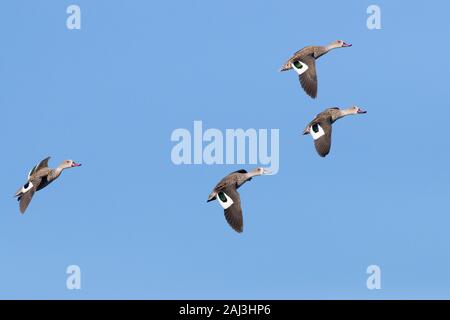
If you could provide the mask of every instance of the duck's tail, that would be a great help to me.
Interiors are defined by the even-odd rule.
[[[209,202],[215,200],[217,195],[217,192],[213,191],[209,196],[207,202]]]
[[[292,69],[292,65],[290,60],[286,62],[279,70],[281,72],[286,71]]]

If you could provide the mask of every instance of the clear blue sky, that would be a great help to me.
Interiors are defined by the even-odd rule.
[[[140,299],[255,298],[278,299],[322,298],[450,298],[450,238],[449,181],[450,145],[448,75],[450,71],[449,4],[443,1],[410,4],[405,1],[128,1],[46,1],[3,1],[0,13],[0,84],[2,165],[0,169],[0,298],[136,298]],[[256,178],[241,188],[246,231],[239,235],[229,228],[217,203],[205,203],[210,190],[221,177],[238,168],[252,169],[255,165],[174,165],[170,159],[172,130],[180,128],[192,129],[194,120],[201,120],[206,128],[280,128],[280,169],[277,175]],[[277,69],[295,51],[309,44],[326,44],[339,38],[353,44],[352,48],[334,51],[318,61],[319,92],[316,101],[303,94],[293,72],[278,74]],[[70,157],[84,166],[64,172],[59,180],[36,195],[25,215],[20,215],[13,195],[34,163],[51,154],[51,167]],[[315,114],[330,106],[346,107],[355,104],[368,109],[368,114],[344,119],[335,124],[332,152],[325,160],[316,155],[311,138],[299,134]],[[82,290],[66,290],[66,266],[77,263],[82,269]],[[82,29],[71,31],[66,28],[66,7],[74,2],[82,9]],[[366,288],[366,267],[373,264],[381,266],[382,289],[371,291]],[[382,30],[368,30],[366,9],[372,3],[382,7]]]

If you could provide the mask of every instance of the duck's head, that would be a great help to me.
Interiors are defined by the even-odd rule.
[[[346,41],[341,40],[337,40],[333,42],[333,46],[337,48],[347,47],[351,47],[353,45],[345,42]]]
[[[349,110],[351,110],[353,114],[364,114],[368,112],[364,110],[357,106],[353,106],[349,108],[351,109]]]
[[[78,167],[82,165],[79,163],[74,162],[76,161],[70,160],[64,160],[61,165],[61,167],[65,169],[68,168]]]
[[[267,175],[271,173],[271,170],[270,170],[266,168],[259,167],[253,170],[254,175]]]

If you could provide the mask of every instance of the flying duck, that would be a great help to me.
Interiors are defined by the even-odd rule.
[[[255,176],[259,176],[267,174],[270,174],[270,170],[263,168],[257,168],[250,172],[242,169],[231,173],[222,179],[215,187],[209,196],[207,202],[209,202],[217,199],[218,201],[224,209],[224,214],[227,222],[235,231],[239,233],[243,232],[243,217],[239,194],[236,190],[246,182],[251,180]]]
[[[52,182],[58,178],[64,169],[77,167],[82,165],[71,160],[64,160],[57,168],[53,169],[48,167],[48,163],[50,156],[44,159],[30,170],[27,181],[24,186],[19,189],[16,193],[15,196],[19,202],[20,212],[23,214],[27,208],[33,197],[35,192],[40,190],[46,187]]]
[[[332,50],[337,48],[350,47],[352,46],[341,40],[337,40],[326,46],[308,46],[298,51],[281,67],[280,71],[286,71],[294,68],[294,69],[299,75],[299,80],[302,87],[311,98],[317,98],[317,77],[316,73],[315,60]]]
[[[334,108],[329,108],[322,112],[317,115],[307,126],[303,132],[304,135],[310,134],[313,138],[316,150],[321,157],[325,157],[329,153],[331,145],[332,125],[335,121],[347,115],[362,114],[367,112],[356,106],[354,106],[346,109]]]

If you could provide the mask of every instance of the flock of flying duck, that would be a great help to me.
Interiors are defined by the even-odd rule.
[[[243,232],[243,217],[240,197],[237,189],[254,177],[269,174],[270,170],[263,168],[257,168],[250,172],[242,169],[231,173],[222,179],[214,188],[208,198],[207,202],[217,200],[223,208],[226,221],[238,233]],[[317,86],[318,86],[315,61],[333,49],[351,47],[351,45],[341,40],[337,40],[326,46],[308,46],[298,51],[281,67],[280,71],[286,71],[294,69],[298,74],[300,85],[311,98],[317,98]],[[329,108],[318,114],[304,129],[303,134],[312,136],[317,153],[323,158],[330,152],[331,145],[332,125],[336,120],[348,115],[362,114],[367,112],[356,106],[344,109],[336,108]],[[55,170],[48,167],[49,156],[30,170],[26,183],[15,194],[19,203],[20,212],[24,213],[36,192],[44,188],[59,177],[65,169],[82,166],[72,160],[64,160]]]
[[[258,168],[250,172],[244,170],[240,170],[231,173],[222,179],[214,188],[209,196],[207,201],[217,200],[224,209],[224,215],[229,225],[237,232],[241,233],[243,230],[243,217],[240,198],[237,189],[255,176],[265,175],[271,173],[266,169],[262,168]],[[316,60],[333,49],[351,47],[351,44],[348,44],[341,40],[337,40],[326,46],[308,46],[298,51],[281,67],[280,71],[286,71],[294,69],[298,74],[299,79],[301,86],[308,95],[313,99],[317,97],[317,86],[318,86],[315,62]],[[321,157],[325,157],[330,151],[331,146],[332,124],[337,120],[345,116],[350,115],[362,114],[367,112],[356,106],[345,109],[335,108],[329,108],[318,114],[306,127],[303,132],[304,135],[310,134],[313,139],[316,151]]]

